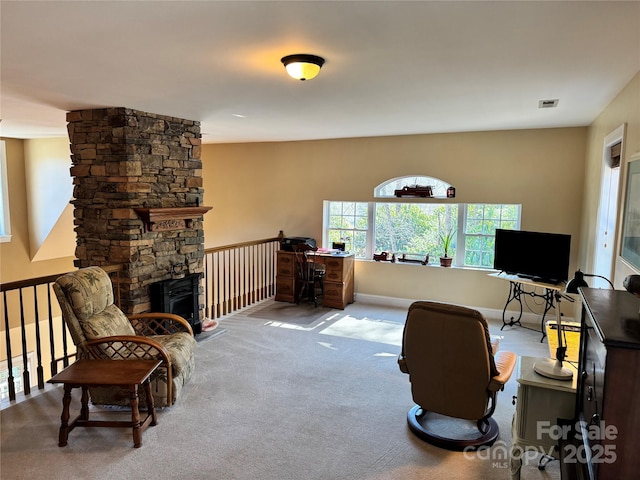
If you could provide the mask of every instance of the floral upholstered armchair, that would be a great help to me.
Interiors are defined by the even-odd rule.
[[[99,267],[88,267],[63,275],[56,280],[53,287],[62,311],[62,315],[78,351],[78,358],[97,358],[117,360],[156,358],[163,361],[152,379],[152,392],[156,407],[172,405],[191,376],[195,366],[194,356],[196,344],[191,327],[187,321],[176,315],[165,313],[146,313],[127,316],[115,305],[112,283],[107,273]],[[129,400],[127,392],[116,387],[92,387],[90,393],[92,402],[96,404],[117,405],[127,405]]]

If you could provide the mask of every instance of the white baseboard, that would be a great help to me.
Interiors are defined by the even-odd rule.
[[[408,308],[415,300],[395,297],[391,297],[358,293],[355,298],[357,302],[401,308]],[[539,314],[523,311],[521,319],[521,323],[536,329],[540,328],[540,324],[541,318]],[[465,305],[470,308],[477,310],[487,318],[502,321],[503,309],[494,309]],[[507,320],[518,315],[520,312],[513,310],[507,310],[506,313]],[[573,322],[573,317],[567,317],[563,315],[562,322]],[[555,321],[555,316],[552,310],[551,315],[547,315],[546,320],[551,320]]]

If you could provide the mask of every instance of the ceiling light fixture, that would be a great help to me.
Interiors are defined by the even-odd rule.
[[[284,65],[289,75],[293,78],[304,81],[315,78],[319,73],[321,68],[326,60],[318,56],[307,54],[295,54],[283,57],[281,61]]]

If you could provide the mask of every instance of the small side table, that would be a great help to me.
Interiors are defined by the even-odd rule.
[[[58,446],[62,447],[67,445],[68,435],[76,426],[86,426],[119,427],[132,428],[134,447],[139,448],[142,444],[142,433],[148,426],[157,424],[157,418],[150,386],[150,377],[162,362],[158,360],[114,360],[80,359],[47,381],[54,384],[61,382],[64,386],[63,406]],[[128,388],[131,407],[131,421],[89,420],[89,414],[88,401],[89,397],[88,388],[96,386],[119,386]],[[70,414],[71,392],[73,388],[82,388],[81,413],[69,423]],[[140,418],[138,389],[141,384],[144,388],[147,404],[147,416],[141,423]]]
[[[573,380],[557,380],[545,377],[535,372],[533,367],[536,361],[542,361],[546,359],[523,356],[518,358],[516,366],[516,373],[518,385],[516,408],[512,424],[512,442],[510,460],[511,476],[512,480],[519,480],[523,457],[527,450],[532,450],[558,459],[559,428],[558,419],[574,419],[577,378],[577,368],[566,362],[562,365],[571,369],[573,373]]]

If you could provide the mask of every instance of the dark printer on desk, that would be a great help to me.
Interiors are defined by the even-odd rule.
[[[287,237],[282,240],[281,247],[282,250],[292,252],[295,245],[303,244],[305,243],[312,247],[316,247],[316,242],[314,238],[306,237]]]

